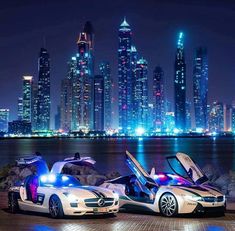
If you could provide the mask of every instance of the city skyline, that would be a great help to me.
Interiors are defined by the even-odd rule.
[[[131,21],[131,25],[133,29],[134,37],[135,42],[133,43],[138,46],[137,47],[141,54],[143,53],[146,59],[150,65],[148,73],[149,73],[148,78],[151,79],[152,75],[152,70],[153,70],[151,66],[155,66],[158,64],[163,67],[163,68],[166,78],[168,85],[172,85],[172,83],[173,75],[169,75],[169,72],[173,72],[173,70],[172,65],[166,68],[164,64],[164,58],[163,56],[163,61],[161,62],[162,57],[156,56],[155,60],[159,60],[156,62],[151,59],[151,55],[145,55],[146,51],[150,51],[149,50],[145,50],[144,51],[143,46],[139,45],[138,41],[142,34],[138,34],[137,31],[140,29],[136,26],[140,24],[140,22],[138,19],[135,23],[132,18],[127,16],[128,20],[128,22]],[[210,74],[209,81],[209,101],[210,103],[215,100],[216,100],[231,104],[232,99],[234,98],[232,96],[228,97],[225,97],[225,94],[219,95],[220,94],[217,95],[210,90],[210,89],[216,81],[215,77],[211,74],[215,68],[215,66],[209,65],[210,67],[209,76]],[[192,76],[193,76],[192,72],[192,68],[190,68],[190,66],[192,66],[193,53],[188,51],[188,47],[185,52],[186,54],[186,58],[187,70],[189,65],[189,69],[190,70],[187,74],[187,78],[189,89],[191,101],[192,103]],[[5,106],[7,100],[4,100],[4,103],[2,103],[1,107],[5,107],[10,108],[10,112],[14,114],[15,114],[17,101],[19,95],[18,93],[14,100],[15,102],[13,108],[13,103],[7,103],[11,105],[9,106]],[[114,65],[115,58],[110,59],[106,58],[102,60],[107,60],[111,62],[111,65],[112,75],[114,79],[117,79],[117,69]],[[187,47],[191,46],[189,38],[193,39],[192,38],[192,35],[187,32],[189,31],[184,31],[186,34],[186,43],[185,41],[186,47]],[[173,103],[174,102],[172,96],[172,89],[169,90],[169,86],[166,90],[167,96],[167,100],[169,100]],[[58,98],[55,93],[53,96],[52,102],[53,108],[57,107]],[[214,58],[212,55],[214,51],[208,48],[208,51],[209,61],[213,58]],[[55,72],[56,69],[61,69],[62,65],[56,66],[58,65],[52,65],[52,72]],[[97,68],[97,63],[98,65],[97,59],[99,60],[99,50],[96,50],[96,58],[97,56],[96,63],[96,70]],[[170,35],[172,36],[167,39],[176,40],[176,33]],[[21,83],[21,76],[25,74],[23,73],[18,77],[16,82],[19,82],[19,86]],[[47,49],[51,55],[52,59],[53,60],[55,56],[52,55],[50,51],[50,45],[45,47],[47,48]],[[96,35],[97,33],[99,36],[99,31],[100,27],[94,26],[96,31]],[[53,84],[53,91],[57,90],[58,92],[57,84]],[[74,33],[78,34],[80,30],[79,28],[75,28]],[[176,44],[172,43],[171,46],[171,53],[174,52],[174,48],[172,47]],[[55,82],[55,75],[51,75],[52,81]],[[38,75],[35,72],[35,71],[31,73],[33,74],[34,78]],[[114,25],[114,28],[117,35],[117,25]],[[198,43],[198,45],[202,45],[207,47],[207,44]],[[31,69],[31,65],[36,65],[32,62],[30,66],[28,63],[29,68],[27,69]],[[97,34],[96,36],[96,41],[98,45],[100,42],[97,38]],[[172,62],[174,58],[170,58],[168,62]],[[232,85],[232,79],[231,78],[231,82],[226,89],[230,87],[231,84]],[[65,62],[62,68],[66,68],[66,62]],[[52,118],[54,115],[54,109],[52,111]],[[211,78],[214,82],[210,85]],[[220,87],[217,91],[217,92],[222,91]],[[231,92],[227,91],[226,95],[227,94],[231,94]],[[192,46],[190,49],[194,49],[196,48]],[[68,46],[73,47],[72,43]],[[115,41],[117,45],[117,39],[113,40]],[[101,48],[106,49],[103,45]],[[111,56],[115,55],[114,51]],[[168,46],[165,50],[169,50]],[[150,36],[149,35],[145,33],[146,36]],[[57,82],[61,82],[58,79]],[[9,102],[11,101],[9,96]],[[3,90],[1,93],[5,92]],[[159,31],[160,35],[161,31]],[[156,52],[158,51],[156,48]],[[98,73],[97,70],[96,73]],[[111,37],[114,35],[110,36]],[[65,73],[64,76],[66,75]],[[225,78],[226,80],[226,75]],[[227,99],[230,98],[229,100]]]

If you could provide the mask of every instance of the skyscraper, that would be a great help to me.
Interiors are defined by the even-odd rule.
[[[210,132],[219,132],[224,131],[224,115],[223,104],[219,102],[215,101],[211,106],[211,108],[209,118],[209,128]]]
[[[109,62],[101,62],[99,66],[100,73],[103,77],[104,81],[104,129],[106,130],[111,129],[112,115],[112,110],[111,106],[112,100],[112,82],[111,77],[110,66]],[[95,101],[95,96],[94,99]]]
[[[39,74],[38,83],[38,104],[37,119],[38,121],[37,126],[37,130],[46,131],[50,129],[50,107],[51,103],[50,96],[50,58],[49,54],[47,50],[43,48],[42,47],[39,54],[38,65],[38,70]]]
[[[137,102],[137,106],[133,110],[137,111],[136,112],[137,117],[135,123],[135,129],[142,128],[146,131],[147,129],[148,131],[148,81],[147,77],[148,71],[148,65],[146,60],[142,58],[137,61],[136,70],[136,83],[134,91],[135,91],[135,102]]]
[[[18,104],[17,110],[17,114],[18,120],[22,120],[23,118],[23,99],[24,98],[20,97],[18,98],[18,102],[17,106]]]
[[[132,119],[132,95],[131,62],[131,52],[132,38],[132,34],[130,26],[127,22],[125,18],[119,27],[119,31],[118,38],[119,36],[118,55],[118,79],[119,101],[118,103],[119,107],[119,128],[123,133],[127,133],[131,128],[130,126]]]
[[[0,109],[0,132],[6,132],[4,133],[8,132],[8,128],[9,116],[9,109]]]
[[[84,27],[84,31],[80,33],[79,38],[77,42],[78,50],[76,57],[77,62],[76,73],[76,78],[73,79],[73,123],[76,126],[73,126],[73,130],[77,130],[84,129],[93,130],[93,106],[94,94],[93,90],[94,78],[94,69],[93,48],[94,44],[93,37],[93,30],[90,23],[85,25],[88,25]]]
[[[185,131],[186,121],[186,68],[184,52],[184,35],[181,31],[178,38],[177,49],[175,59],[175,75],[174,84],[175,104],[175,124],[176,128],[182,131]]]
[[[26,122],[31,122],[31,114],[32,106],[31,108],[32,96],[32,89],[33,77],[31,76],[23,76],[23,120],[28,121]]]
[[[32,85],[32,89],[31,106],[32,109],[31,110],[32,115],[31,113],[31,119],[32,131],[37,131],[39,126],[39,119],[38,114],[39,110],[38,93],[38,85],[34,83]]]
[[[232,132],[232,105],[230,105],[224,104],[224,131],[230,132],[231,130]]]
[[[76,112],[78,100],[76,97],[77,97],[76,92],[78,86],[77,85],[76,69],[77,65],[76,57],[72,57],[70,61],[68,63],[68,69],[67,76],[61,81],[61,85],[60,106],[60,127],[63,131],[67,132],[72,130],[76,130],[76,129],[78,125],[78,121]]]
[[[201,129],[206,130],[207,128],[207,103],[208,83],[208,68],[207,49],[205,48],[200,47],[196,49],[194,60],[193,79],[194,104],[195,118],[196,129]]]
[[[157,66],[154,71],[153,76],[153,93],[154,111],[154,116],[153,127],[158,131],[162,132],[164,127],[165,119],[165,112],[166,114],[165,108],[164,89],[164,73],[161,67]]]
[[[190,131],[192,127],[191,122],[192,124],[191,115],[191,103],[190,101],[186,101],[186,124],[185,131],[189,132]]]
[[[130,122],[129,121],[129,126],[130,126],[132,130],[134,130],[136,126],[136,122],[138,117],[137,113],[138,113],[136,109],[137,109],[138,105],[137,97],[136,95],[137,91],[135,90],[137,82],[137,61],[139,60],[139,56],[136,47],[132,45],[131,48],[131,83],[132,99],[131,98],[132,104],[131,110],[132,108],[132,118]]]
[[[235,133],[235,99],[232,103],[232,132]]]
[[[103,131],[104,129],[104,77],[101,75],[96,75],[94,78],[94,130],[97,131]]]

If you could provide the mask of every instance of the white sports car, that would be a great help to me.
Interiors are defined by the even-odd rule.
[[[44,160],[39,156],[30,158],[22,159],[17,163],[19,164],[28,165],[29,164],[37,167],[37,172],[42,173],[39,175],[32,175],[26,178],[23,185],[11,187],[8,194],[8,198],[9,210],[13,213],[17,212],[17,210],[31,211],[36,212],[49,213],[54,218],[60,218],[66,215],[111,214],[117,213],[119,209],[119,196],[111,190],[93,186],[82,186],[80,182],[74,177],[69,175],[61,174],[60,173],[64,165],[69,162],[74,164],[83,163],[93,164],[95,162],[90,158],[70,158],[60,162],[56,162],[53,166],[50,173]]]
[[[128,166],[134,174],[133,175],[125,176],[110,180],[105,182],[100,186],[114,191],[119,194],[120,204],[120,208],[128,210],[143,211],[160,212],[162,215],[170,217],[178,214],[201,213],[212,211],[213,212],[224,213],[226,205],[225,196],[215,189],[207,184],[206,183],[208,180],[199,167],[194,163],[190,157],[182,153],[177,153],[176,156],[170,157],[167,158],[168,162],[175,174],[167,173],[155,173],[155,168],[152,169],[149,175],[132,155],[126,150],[126,162]],[[177,164],[177,171],[181,168],[187,173],[189,180],[175,172],[174,164]]]

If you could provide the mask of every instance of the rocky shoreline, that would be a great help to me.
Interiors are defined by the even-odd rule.
[[[72,175],[76,177],[84,185],[95,185],[97,186],[101,184],[106,180],[113,179],[120,176],[120,173],[116,172],[111,172],[107,174],[104,174],[98,170],[93,166],[83,166],[75,165],[67,162],[63,169],[63,173]],[[228,197],[235,200],[235,171],[231,171],[228,173],[222,174],[219,169],[212,165],[207,165],[202,169],[208,178],[211,185],[217,188],[222,192]],[[17,166],[17,163],[12,165],[7,165],[0,169],[0,191],[7,191],[11,186],[16,185],[20,185],[27,176],[32,174],[33,170],[30,166],[24,167],[26,166]]]

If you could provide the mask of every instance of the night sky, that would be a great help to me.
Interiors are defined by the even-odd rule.
[[[33,75],[35,80],[38,80],[37,65],[38,54],[45,41],[51,57],[51,77],[52,109],[53,121],[56,107],[59,103],[60,85],[61,79],[65,77],[67,68],[67,62],[76,52],[76,41],[85,21],[90,20],[93,24],[95,31],[95,53],[96,71],[99,61],[106,60],[111,61],[112,76],[117,82],[117,68],[118,28],[125,15],[133,31],[133,39],[138,51],[149,62],[149,79],[152,79],[153,68],[157,65],[161,65],[164,71],[167,85],[166,90],[166,97],[173,102],[174,59],[177,40],[177,34],[181,29],[185,34],[185,50],[187,70],[187,98],[192,100],[192,69],[194,49],[198,46],[204,46],[208,47],[209,63],[209,101],[218,100],[230,104],[235,98],[235,1],[204,1],[200,0],[192,1],[163,0],[129,1],[119,0],[115,1],[105,0],[84,1],[76,0],[44,0],[39,1],[35,0],[1,1],[0,12],[0,52],[1,56],[0,63],[0,108],[9,108],[11,114],[10,119],[16,119],[17,107],[17,99],[22,93],[22,75]]]

